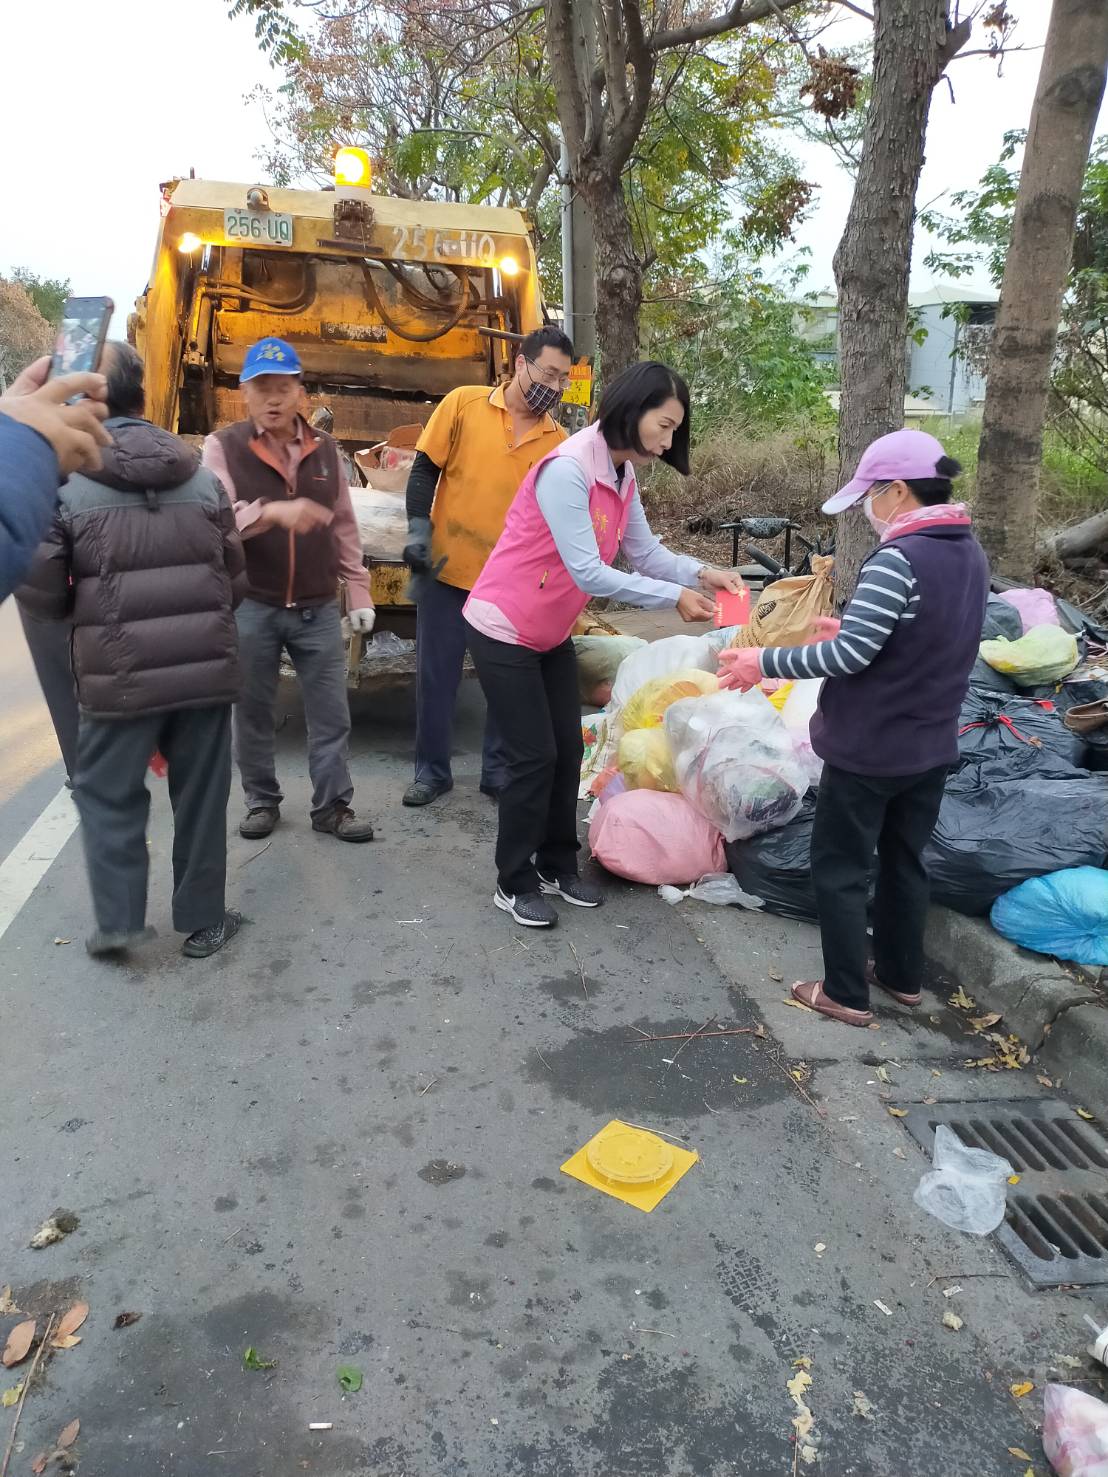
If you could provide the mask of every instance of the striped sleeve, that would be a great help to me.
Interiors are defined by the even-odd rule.
[[[833,639],[807,646],[763,649],[761,663],[764,676],[787,679],[853,676],[868,667],[881,650],[898,623],[916,618],[920,593],[910,563],[896,546],[878,550],[864,566],[855,593],[844,613],[840,631]]]

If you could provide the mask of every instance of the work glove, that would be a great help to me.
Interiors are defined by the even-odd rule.
[[[342,620],[342,630],[344,638],[348,639],[354,634],[369,636],[374,629],[376,614],[375,607],[365,607],[351,610]]]
[[[719,658],[719,688],[745,692],[758,685],[764,679],[761,664],[762,648],[731,648],[721,652]]]
[[[431,567],[431,551],[432,527],[430,518],[419,516],[412,516],[408,521],[409,541],[403,551],[403,559],[413,574],[427,574]]]

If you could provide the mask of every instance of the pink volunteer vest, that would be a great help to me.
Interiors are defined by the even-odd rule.
[[[495,605],[517,630],[519,644],[538,651],[548,651],[566,641],[590,597],[576,585],[562,561],[534,492],[540,470],[555,457],[570,456],[578,463],[589,485],[589,505],[600,558],[610,566],[618,553],[636,487],[633,469],[628,465],[624,474],[626,491],[622,496],[613,484],[609,454],[596,424],[568,438],[529,472],[511,504],[502,533],[469,597]]]

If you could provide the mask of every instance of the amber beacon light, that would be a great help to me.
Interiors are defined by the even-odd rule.
[[[334,160],[334,178],[336,186],[342,186],[369,189],[372,177],[372,168],[369,153],[364,149],[356,147],[343,147],[337,151]]]

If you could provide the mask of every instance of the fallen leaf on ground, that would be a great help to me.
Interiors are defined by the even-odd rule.
[[[873,1406],[863,1391],[853,1391],[853,1398],[852,1413],[863,1419],[873,1419]]]
[[[971,1010],[975,1008],[976,1002],[966,994],[963,988],[959,987],[957,991],[950,997],[949,1002],[950,1005],[963,1010]]]
[[[1002,1019],[1001,1014],[997,1012],[993,1012],[980,1016],[969,1017],[968,1025],[976,1032],[986,1030],[995,1025]]]
[[[10,1285],[5,1284],[0,1290],[0,1316],[5,1315],[17,1314],[19,1311],[12,1300]]]
[[[89,1311],[89,1305],[84,1302],[78,1302],[73,1305],[63,1316],[59,1323],[54,1336],[54,1341],[57,1345],[68,1336],[74,1334],[82,1325],[87,1318]]]
[[[898,1146],[892,1151],[894,1156],[902,1160],[907,1160],[907,1155],[904,1149]]]
[[[1009,1446],[1007,1451],[1014,1457],[1023,1461],[1031,1461],[1034,1459],[1024,1449],[1019,1447]]]
[[[1053,1080],[1049,1077],[1043,1074],[1038,1074],[1036,1079],[1040,1085],[1051,1089],[1054,1085]]]
[[[1013,1185],[1019,1184],[1021,1179],[1021,1175],[1014,1173],[1007,1178],[1007,1183]]]
[[[794,1400],[801,1402],[802,1398],[813,1382],[811,1375],[803,1369],[787,1381],[787,1390]]]
[[[55,946],[69,945],[72,941],[70,939],[59,937],[55,937],[54,942]]]
[[[885,1316],[893,1316],[893,1310],[888,1307],[885,1303],[880,1300],[874,1300],[874,1306],[878,1308]]]
[[[31,1249],[43,1249],[60,1241],[79,1226],[79,1217],[72,1212],[59,1207],[43,1224],[30,1240],[29,1245]]]
[[[782,982],[784,977],[780,972],[770,970],[768,974],[769,979],[775,982]]]
[[[1082,1118],[1087,1121],[1093,1121],[1095,1115],[1089,1110],[1079,1107],[1074,1111]]]
[[[821,1242],[815,1244],[814,1249],[817,1255],[821,1255],[826,1249],[826,1244]]]
[[[348,1365],[340,1365],[337,1370],[338,1381],[342,1389],[347,1393],[356,1393],[362,1388],[363,1378],[362,1372],[357,1367]]]
[[[739,1085],[748,1085],[748,1079],[744,1077],[733,1076],[733,1082]]]
[[[801,1356],[793,1361],[793,1367],[800,1369],[810,1369],[813,1361],[809,1356]]]
[[[900,1108],[892,1107],[888,1107],[887,1110],[888,1114],[897,1118],[902,1118],[907,1116],[907,1110]]]
[[[8,1408],[16,1404],[18,1401],[23,1389],[23,1382],[22,1382],[0,1393],[0,1407]]]
[[[277,1360],[265,1360],[258,1352],[254,1346],[248,1346],[244,1351],[242,1361],[243,1369],[256,1371],[272,1369],[277,1366]]]
[[[16,1325],[9,1334],[2,1356],[2,1362],[5,1367],[12,1367],[25,1359],[31,1347],[36,1329],[36,1321],[32,1319]]]
[[[796,1067],[790,1069],[789,1074],[796,1081],[801,1084],[809,1080],[811,1076],[811,1068],[806,1062],[799,1062]]]
[[[77,1346],[82,1341],[79,1335],[68,1334],[51,1340],[51,1347],[60,1350],[67,1350]]]
[[[113,1328],[119,1329],[133,1325],[141,1318],[142,1314],[138,1312],[125,1311],[118,1314],[113,1322]]]
[[[942,1320],[943,1326],[952,1331],[959,1331],[964,1325],[964,1320],[960,1317],[948,1309],[943,1315]]]
[[[1009,1388],[1011,1395],[1017,1399],[1022,1399],[1034,1389],[1034,1384],[1029,1381],[1024,1381],[1011,1384]]]
[[[812,1013],[818,1013],[813,1011],[811,1007],[799,1000],[790,997],[782,1001],[785,1005]]]
[[[41,1452],[32,1463],[31,1470],[35,1477],[40,1477],[45,1470],[47,1464],[50,1459],[50,1453],[45,1452]]]
[[[886,1085],[893,1085],[888,1073],[887,1066],[881,1065],[876,1068],[875,1075],[879,1081]]]
[[[1055,1363],[1066,1368],[1073,1369],[1080,1367],[1083,1361],[1075,1356],[1063,1355],[1058,1355],[1055,1359]]]
[[[922,1101],[924,1105],[932,1105],[936,1103],[937,1099],[933,1096],[923,1097]]]
[[[757,1039],[765,1039],[767,1034],[764,1024],[765,1023],[759,1022],[754,1030],[754,1037]]]
[[[64,1427],[57,1439],[57,1447],[63,1449],[69,1447],[76,1441],[80,1428],[80,1419],[75,1419]]]

